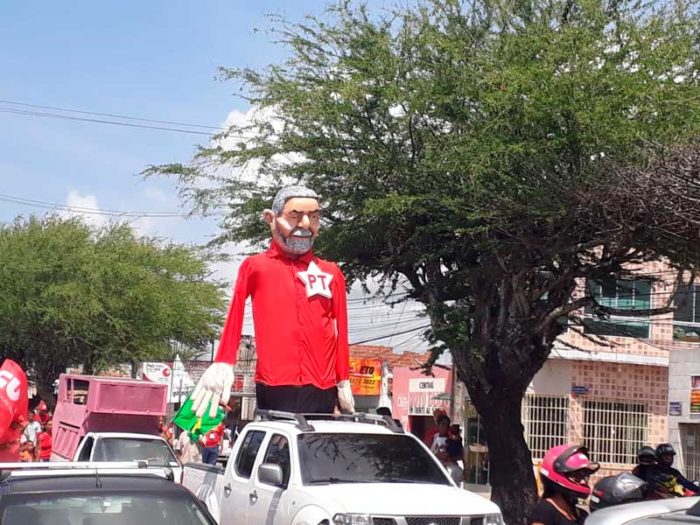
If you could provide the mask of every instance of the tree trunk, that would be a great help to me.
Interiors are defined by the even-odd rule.
[[[53,413],[56,403],[56,398],[54,392],[54,382],[57,378],[53,374],[45,373],[38,373],[36,379],[37,394],[39,398],[45,402],[51,412]]]
[[[500,507],[507,525],[525,525],[537,498],[536,488],[531,453],[524,438],[524,431],[521,419],[522,394],[517,391],[501,391],[494,395],[479,395],[471,397],[482,420],[488,446],[490,475],[490,482],[492,489],[492,500]]]

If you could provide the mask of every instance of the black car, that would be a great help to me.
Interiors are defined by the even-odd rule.
[[[185,488],[161,477],[147,475],[93,474],[76,473],[64,475],[9,477],[0,483],[0,524],[5,525],[193,525],[215,525],[215,521],[203,505]]]

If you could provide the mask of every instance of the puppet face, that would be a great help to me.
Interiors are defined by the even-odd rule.
[[[266,210],[263,215],[271,230],[273,239],[284,252],[291,256],[301,256],[312,249],[313,243],[319,232],[321,212],[319,203],[317,199],[306,197],[294,197],[287,200],[281,213],[277,215],[271,210]]]

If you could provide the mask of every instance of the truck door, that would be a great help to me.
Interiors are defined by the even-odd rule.
[[[252,477],[254,481],[253,488],[256,498],[249,499],[246,516],[246,525],[272,525],[276,523],[288,523],[287,486],[289,482],[291,468],[289,442],[288,437],[278,433],[273,433],[267,442],[264,454],[259,453],[260,459],[256,463]],[[259,481],[257,469],[263,463],[280,465],[283,473],[283,483],[282,487],[267,484]]]
[[[223,486],[220,503],[221,507],[221,518],[219,523],[245,523],[246,510],[250,499],[256,499],[252,478],[253,470],[258,454],[267,433],[261,430],[250,430],[242,437],[243,441],[235,457],[229,460],[223,481]]]

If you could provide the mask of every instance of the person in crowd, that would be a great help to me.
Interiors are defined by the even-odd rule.
[[[431,446],[431,450],[444,466],[450,474],[455,483],[460,484],[463,477],[463,471],[457,463],[463,456],[463,446],[459,437],[455,436],[452,431],[450,418],[443,414],[438,421],[438,431],[435,435]]]
[[[446,411],[441,408],[436,408],[433,412],[433,420],[435,426],[427,430],[424,437],[424,442],[429,448],[432,447],[435,435],[439,432],[438,423],[440,418],[447,415]]]
[[[38,441],[39,445],[38,452],[39,461],[44,462],[50,461],[51,454],[52,448],[52,421],[48,420],[44,427],[43,431],[38,434]]]
[[[51,413],[48,408],[47,404],[42,400],[37,406],[37,418],[43,428],[52,417]]]
[[[22,433],[21,441],[23,442],[32,441],[35,447],[38,447],[37,436],[41,429],[41,425],[37,419],[37,415],[35,411],[28,411],[28,422],[24,429]]]
[[[36,461],[36,449],[34,441],[30,440],[26,440],[20,447],[20,451],[19,458],[20,462],[32,462]]]
[[[543,490],[542,497],[533,510],[528,520],[528,525],[565,525],[582,524],[587,516],[586,512],[578,506],[578,500],[588,498],[591,493],[591,489],[588,483],[588,478],[599,469],[599,464],[591,461],[587,448],[577,445],[566,444],[551,448],[546,452],[539,469]]]
[[[164,417],[159,417],[158,428],[159,436],[166,440],[169,444],[173,445],[174,441],[174,436],[172,430],[166,424]]]
[[[182,431],[179,436],[175,444],[175,450],[181,463],[183,464],[197,462],[202,462],[202,451],[198,442],[192,442],[187,431]]]
[[[656,455],[656,465],[649,472],[647,482],[648,486],[647,495],[647,499],[657,499],[682,496],[691,494],[696,495],[700,494],[700,488],[692,482],[687,479],[676,469],[672,467],[676,453],[673,447],[670,443],[662,443],[657,446],[655,451]]]
[[[210,430],[200,438],[203,447],[202,452],[202,463],[215,465],[217,461],[224,430],[224,426],[221,422],[218,426]]]

